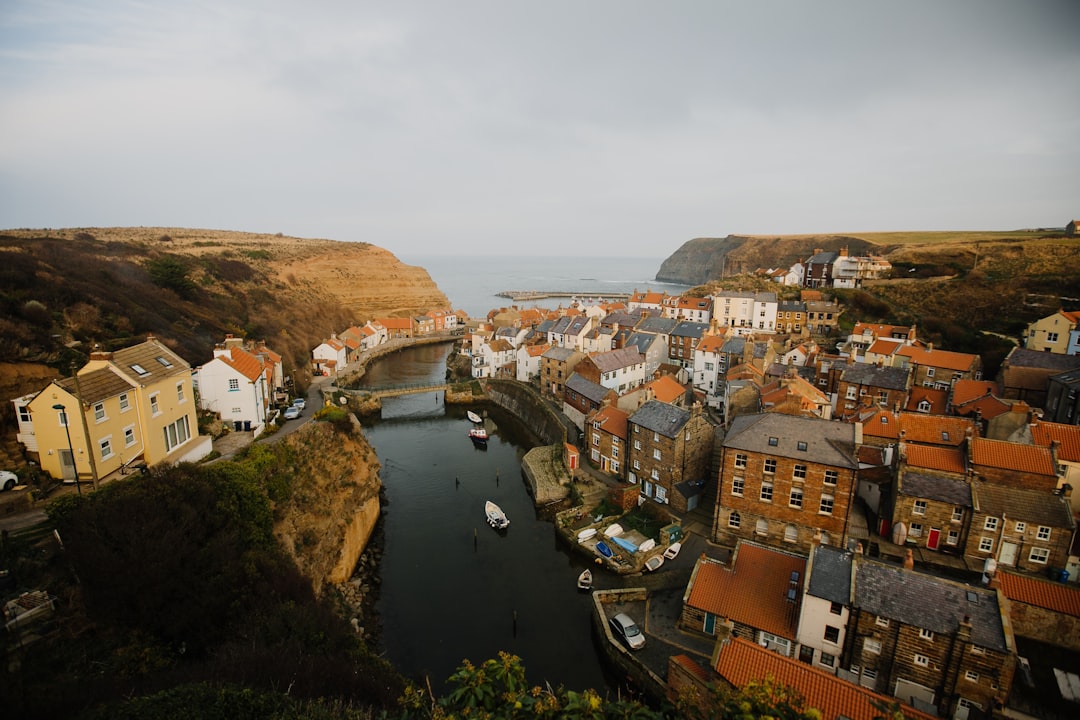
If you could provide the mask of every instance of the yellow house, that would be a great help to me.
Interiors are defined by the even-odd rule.
[[[198,460],[210,453],[213,444],[208,436],[199,436],[191,366],[163,344],[151,337],[144,343],[113,352],[95,352],[74,377],[53,382],[29,402],[41,468],[57,479],[96,482],[113,474],[124,472],[134,463],[152,465]]]
[[[1068,312],[1060,309],[1057,313],[1035,321],[1028,326],[1024,336],[1026,349],[1061,354],[1067,354],[1070,341],[1070,333],[1077,328],[1080,321],[1080,311]]]

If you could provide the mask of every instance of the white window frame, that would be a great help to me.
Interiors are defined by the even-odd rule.
[[[926,500],[917,499],[914,500],[913,507],[912,511],[913,515],[919,515],[921,516],[926,514],[927,504]]]
[[[746,455],[737,453],[735,456],[734,467],[739,469],[746,468],[748,459]]]
[[[1048,526],[1039,526],[1036,535],[1036,539],[1042,541],[1049,541],[1051,537],[1051,528]]]
[[[828,494],[822,494],[820,501],[818,514],[831,516],[833,514],[835,507],[835,500],[833,496]]]
[[[792,487],[789,498],[789,507],[801,510],[803,507],[804,496],[802,487]]]
[[[989,553],[993,551],[994,542],[993,538],[985,536],[981,536],[979,541],[978,550],[981,552]]]
[[[728,527],[734,529],[739,529],[741,526],[741,515],[736,511],[732,511],[729,516],[728,523]]]
[[[881,651],[882,645],[881,641],[873,638],[865,637],[863,643],[863,649],[864,651],[872,654],[879,655]]]
[[[105,406],[104,402],[98,402],[93,405],[93,409],[95,422],[99,423],[108,419],[105,410]]]
[[[100,456],[102,460],[107,459],[113,455],[113,452],[111,444],[111,435],[103,437],[99,440],[99,446]]]
[[[772,482],[764,481],[761,484],[759,494],[759,499],[763,502],[771,503],[774,495],[774,486]]]
[[[833,486],[837,485],[839,472],[835,470],[825,470],[823,482],[825,485],[829,485]]]
[[[920,638],[924,640],[933,641],[934,637],[934,633],[929,630],[924,628],[920,628]]]
[[[732,480],[732,488],[731,492],[733,496],[743,497],[745,489],[745,478],[736,476]]]
[[[998,527],[999,523],[999,518],[991,516],[987,516],[984,521],[984,529],[990,531],[996,531]]]
[[[1034,546],[1030,549],[1028,561],[1039,564],[1047,564],[1049,558],[1050,552],[1048,548]]]
[[[159,393],[154,393],[149,396],[149,398],[151,413],[154,416],[160,415],[162,411],[161,410],[160,405],[158,401]]]
[[[130,409],[130,401],[128,393],[123,393],[119,395],[119,408],[121,413],[125,412]]]
[[[923,667],[929,667],[929,657],[919,653],[914,653],[913,658],[913,663],[918,666]]]
[[[135,429],[133,425],[127,427],[124,429],[125,447],[130,447],[136,443]]]

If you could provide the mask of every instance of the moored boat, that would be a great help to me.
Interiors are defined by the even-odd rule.
[[[488,524],[497,529],[504,529],[508,527],[510,522],[506,515],[498,505],[491,501],[486,501],[485,508],[485,513]]]
[[[483,427],[475,427],[469,430],[468,436],[476,443],[486,443],[488,439],[488,435],[486,431]]]
[[[650,557],[645,561],[644,567],[646,571],[654,571],[663,565],[664,559],[662,555],[658,554]]]
[[[665,551],[663,555],[665,559],[671,560],[675,559],[679,553],[681,549],[681,542],[676,542],[669,546]]]
[[[606,558],[612,558],[613,553],[610,547],[603,541],[599,541],[596,545],[596,549],[598,553],[602,556]]]
[[[594,528],[589,528],[579,532],[577,536],[578,542],[580,543],[592,538],[597,534],[597,530]]]
[[[578,577],[577,582],[577,587],[579,590],[586,591],[591,590],[593,581],[593,577],[591,572],[589,569],[585,569]]]
[[[480,424],[484,421],[479,415],[471,411],[467,411],[466,413],[469,420],[476,424]]]

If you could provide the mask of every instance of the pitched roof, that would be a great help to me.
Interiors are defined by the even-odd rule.
[[[635,347],[625,347],[614,350],[594,353],[589,356],[601,373],[614,371],[634,365],[644,363],[646,357]]]
[[[734,637],[722,645],[716,656],[716,672],[737,688],[768,677],[796,690],[804,699],[807,707],[818,709],[823,719],[847,718],[851,720],[874,720],[882,715],[873,702],[889,705],[897,700],[840,678],[833,674],[779,654],[741,637]],[[936,717],[901,703],[903,717],[910,720],[936,720]]]
[[[812,551],[808,592],[812,596],[846,605],[850,605],[851,573],[853,552],[827,545],[816,545]]]
[[[247,351],[241,348],[235,347],[229,349],[229,354],[224,354],[217,358],[252,382],[261,376],[263,369],[263,363],[258,357]]]
[[[998,651],[1008,649],[996,592],[892,565],[861,558],[856,562],[854,604],[862,610],[912,626],[943,634],[955,634],[966,615],[971,625],[971,638],[974,643]]]
[[[963,474],[966,470],[966,456],[962,449],[956,448],[924,445],[904,444],[903,459],[908,466]]]
[[[906,389],[910,372],[908,368],[889,367],[880,367],[875,364],[867,363],[854,363],[845,367],[840,376],[842,382],[894,390],[902,390]]]
[[[798,616],[798,599],[806,564],[806,559],[752,543],[740,542],[730,567],[704,557],[698,560],[686,604],[721,617],[787,638],[795,639]],[[793,572],[797,574],[796,597],[792,602],[787,599]]]
[[[595,403],[600,403],[607,394],[612,391],[610,389],[591,381],[576,373],[572,373],[565,383],[565,388],[575,392]]]
[[[630,414],[614,406],[609,405],[599,410],[593,417],[592,422],[599,423],[602,429],[612,435],[620,438],[624,440],[627,438],[627,422]]]
[[[1007,470],[1045,475],[1056,476],[1056,468],[1049,448],[1005,441],[982,438],[974,438],[971,447],[973,464]]]
[[[1003,369],[1029,368],[1062,372],[1080,368],[1080,356],[1075,356],[1031,350],[1019,346],[1013,348],[1003,362]]]
[[[920,406],[925,406],[929,409],[925,411],[934,414],[940,415],[945,413],[948,405],[948,390],[939,389],[922,386],[915,386],[911,388],[905,409],[914,412],[924,412]]]
[[[675,438],[692,416],[690,412],[681,408],[656,400],[649,400],[630,416],[629,421],[634,424],[653,431],[670,438]]]
[[[955,447],[961,445],[969,434],[974,434],[975,425],[972,419],[950,416],[912,412],[904,412],[899,414],[899,429],[903,434],[904,441],[918,443],[951,446]]]
[[[927,367],[942,368],[961,372],[970,370],[979,365],[979,356],[967,353],[962,353],[912,345],[908,345],[897,351],[897,355],[909,357],[912,363]]]
[[[971,485],[972,503],[975,512],[995,517],[1007,516],[1012,519],[1055,528],[1074,528],[1074,521],[1068,501],[1051,491],[1006,486],[988,482],[976,482]]]
[[[1018,574],[999,569],[996,576],[999,587],[1009,600],[1036,606],[1075,617],[1080,617],[1080,589],[1060,583],[1046,580],[1031,576]]]
[[[94,404],[132,390],[136,387],[136,383],[116,371],[111,365],[91,371],[79,374],[79,394],[83,402]],[[74,381],[68,377],[57,382],[73,395],[76,395]]]
[[[913,328],[908,326],[856,322],[852,330],[852,335],[868,335],[878,338],[882,337],[908,339],[912,333]]]
[[[1039,446],[1049,447],[1052,442],[1056,441],[1060,443],[1058,451],[1058,459],[1069,462],[1080,462],[1080,426],[1051,422],[1039,421],[1030,425],[1033,443]]]
[[[849,468],[856,468],[853,424],[775,413],[738,415],[733,421],[723,444],[725,448],[739,449],[783,457],[798,458],[833,466]]]
[[[944,502],[955,506],[972,507],[971,488],[965,480],[917,472],[910,471],[901,473],[898,483],[898,494],[909,497],[922,498]]]
[[[653,392],[655,399],[665,403],[671,403],[682,398],[686,395],[686,388],[677,382],[674,378],[669,375],[664,375],[648,383],[648,386]]]
[[[549,348],[542,356],[542,357],[561,362],[565,362],[579,352],[572,348],[566,348],[559,346],[555,346]]]
[[[722,335],[705,335],[698,343],[695,349],[698,352],[707,352],[716,353],[720,352],[725,342],[725,337]]]
[[[686,337],[698,339],[704,336],[709,327],[707,323],[694,322],[690,321],[681,321],[669,332],[673,336]]]
[[[951,390],[952,396],[951,400],[954,405],[961,405],[975,399],[983,397],[987,395],[994,395],[999,392],[997,383],[993,381],[969,379],[961,379],[952,384]]]

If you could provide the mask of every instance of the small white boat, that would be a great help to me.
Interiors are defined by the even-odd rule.
[[[664,562],[663,556],[658,554],[650,557],[645,563],[644,567],[646,571],[654,571],[661,567]]]
[[[586,569],[578,576],[577,583],[577,588],[584,591],[591,590],[593,581],[592,570]]]
[[[597,534],[597,530],[594,528],[589,528],[578,532],[577,538],[579,543],[585,542],[593,537]]]
[[[650,538],[646,540],[638,546],[637,551],[644,553],[649,551],[653,549],[656,544],[654,540]]]
[[[665,551],[663,555],[665,559],[671,560],[675,559],[678,555],[681,549],[681,542],[675,542],[669,547]]]
[[[603,534],[609,537],[614,537],[620,535],[624,532],[624,528],[620,524],[616,523],[609,526],[605,529]]]
[[[498,505],[491,501],[486,501],[485,508],[485,513],[488,524],[497,529],[503,529],[507,528],[510,522],[506,515]]]
[[[474,423],[479,424],[483,423],[483,419],[477,414],[471,411],[467,411],[467,415],[468,419]]]

